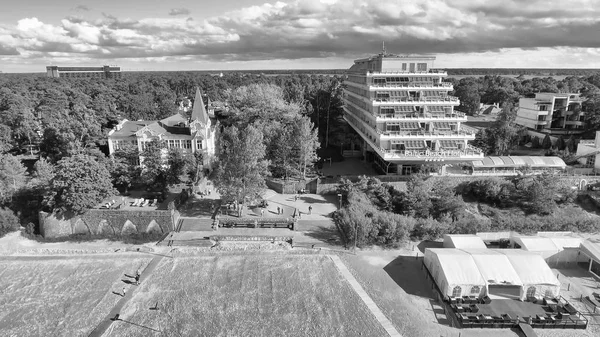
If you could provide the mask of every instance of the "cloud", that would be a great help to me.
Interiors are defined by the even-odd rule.
[[[19,55],[21,55],[20,54],[16,48],[8,46],[3,46],[5,45],[0,44],[0,56]]]
[[[73,57],[108,59],[126,58],[135,59],[157,58],[214,61],[234,61],[245,62],[276,59],[353,58],[379,52],[383,40],[389,52],[400,53],[464,54],[493,52],[498,53],[503,50],[553,50],[568,53],[569,48],[580,50],[597,50],[600,46],[596,37],[600,27],[600,8],[585,0],[571,0],[568,7],[558,0],[531,0],[525,3],[519,0],[508,0],[502,3],[495,3],[484,0],[394,0],[384,2],[377,0],[298,0],[289,2],[277,2],[242,8],[214,17],[201,20],[176,15],[190,14],[186,8],[174,8],[168,13],[173,17],[133,19],[102,13],[102,18],[94,20],[68,16],[55,25],[47,24],[35,18],[23,18],[13,27],[4,26],[5,32],[0,31],[0,44],[3,50],[33,57],[53,57],[54,53],[72,53]],[[592,53],[582,53],[583,57],[591,57]]]
[[[84,5],[79,5],[73,8],[74,12],[75,11],[81,12],[86,11],[86,12],[91,10],[90,9],[88,6]]]
[[[172,8],[169,12],[168,14],[172,16],[183,15],[188,15],[190,14],[190,10],[186,8]]]

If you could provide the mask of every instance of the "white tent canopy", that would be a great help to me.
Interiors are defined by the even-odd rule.
[[[487,248],[483,240],[479,236],[470,234],[463,234],[465,235],[457,234],[445,234],[443,244],[444,248],[472,249],[485,249]]]
[[[468,295],[480,296],[481,290],[485,287],[485,281],[479,271],[471,255],[463,251],[456,249],[425,249],[424,262],[444,296],[457,297]]]
[[[558,296],[560,289],[560,283],[540,254],[517,249],[480,249],[464,250],[449,248],[441,249],[426,249],[424,261],[425,265],[430,272],[443,295],[451,297],[490,295],[499,296],[504,298],[553,297]]]
[[[506,256],[494,250],[488,249],[483,250],[466,250],[466,252],[470,254],[478,267],[481,274],[488,284],[501,284],[522,285],[521,279]]]
[[[542,296],[549,297],[557,297],[560,291],[560,283],[557,278],[542,257],[538,254],[521,250],[507,249],[500,249],[496,251],[506,255],[516,272],[517,272],[526,292],[526,297]],[[534,288],[533,293],[530,292],[532,287]]]

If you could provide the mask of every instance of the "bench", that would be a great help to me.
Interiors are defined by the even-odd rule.
[[[600,302],[594,297],[596,296],[591,295],[586,297],[589,302],[593,305],[594,305],[594,313],[596,312],[596,308],[600,307]]]

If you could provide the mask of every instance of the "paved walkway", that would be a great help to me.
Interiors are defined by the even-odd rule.
[[[337,255],[331,255],[330,257],[340,272],[347,280],[355,291],[371,311],[374,315],[377,320],[383,327],[388,333],[392,337],[402,337],[402,335],[396,330],[392,324],[384,315],[381,311],[350,272]]]
[[[132,284],[130,285],[126,285],[127,290],[125,296],[121,297],[121,298],[105,318],[98,325],[90,334],[89,337],[101,337],[111,325],[114,321],[112,320],[116,314],[119,314],[121,310],[128,301],[132,298],[134,293],[137,286]],[[151,274],[160,261],[162,260],[164,256],[157,256],[151,260],[144,270],[140,272],[140,284],[151,275]],[[120,292],[121,288],[116,291]],[[119,295],[114,294],[115,297]]]

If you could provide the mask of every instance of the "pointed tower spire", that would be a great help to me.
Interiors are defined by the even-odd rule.
[[[190,120],[193,121],[197,120],[205,124],[208,124],[209,118],[203,101],[201,92],[199,88],[197,88],[192,112]]]
[[[386,53],[385,45],[385,41],[382,41],[382,54],[385,55]]]

